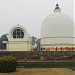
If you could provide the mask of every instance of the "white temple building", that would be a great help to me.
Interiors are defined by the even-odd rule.
[[[66,48],[70,48],[70,51],[72,49],[73,51],[74,45],[74,22],[71,17],[61,12],[61,10],[58,4],[56,4],[56,6],[54,10],[54,13],[47,16],[44,20],[41,27],[41,47],[44,51],[47,50],[59,50],[63,49],[64,50],[69,50]]]
[[[25,27],[22,26],[18,24],[16,25],[15,25],[10,29],[8,34],[7,35],[8,41],[3,41],[3,42],[5,46],[5,50],[8,51],[31,51],[31,40],[30,36]]]

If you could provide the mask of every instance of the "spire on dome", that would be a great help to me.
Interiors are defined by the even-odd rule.
[[[57,2],[55,9],[54,8],[54,12],[61,12],[61,10]]]
[[[58,7],[59,6],[57,2],[56,6]]]

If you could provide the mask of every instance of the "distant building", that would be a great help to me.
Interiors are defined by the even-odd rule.
[[[6,44],[2,42],[4,41],[8,41],[7,34],[5,34],[1,36],[0,41],[0,49],[6,49]]]

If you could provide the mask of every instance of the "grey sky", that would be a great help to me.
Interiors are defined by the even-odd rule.
[[[53,11],[55,7],[56,3],[57,3],[59,4],[61,9],[63,13],[65,13],[73,18],[71,19],[74,19],[74,0],[0,0],[0,36],[3,34],[8,33],[10,28],[14,25],[19,24],[25,26],[23,27],[27,27],[26,28],[29,33],[31,37],[32,36],[40,37],[41,31],[40,32],[42,22],[45,18],[47,16],[52,13],[53,13]]]

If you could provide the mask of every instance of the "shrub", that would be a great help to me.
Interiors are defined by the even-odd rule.
[[[16,59],[14,57],[10,56],[2,56],[4,57],[0,57],[0,72],[11,72],[16,71],[17,63]]]

